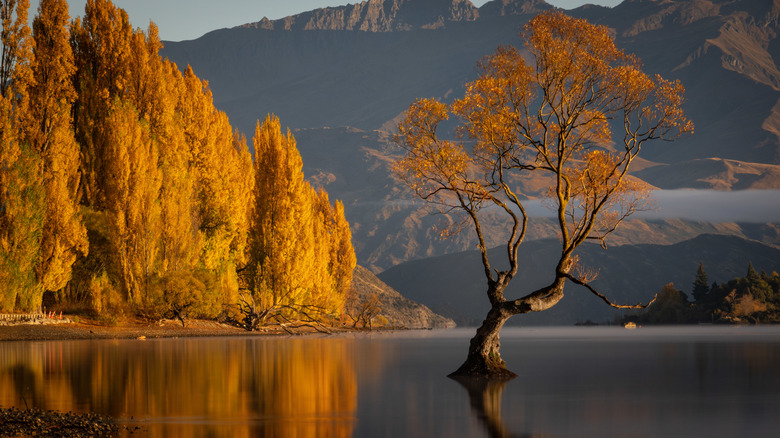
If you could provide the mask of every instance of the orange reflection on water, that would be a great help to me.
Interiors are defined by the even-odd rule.
[[[199,435],[331,437],[352,436],[357,406],[357,380],[353,363],[352,340],[345,338],[319,342],[315,339],[208,338],[202,339],[42,342],[16,342],[0,344],[0,406],[32,407],[79,412],[92,411],[117,417],[132,428],[141,427],[132,436],[145,432],[152,436],[195,436]]]

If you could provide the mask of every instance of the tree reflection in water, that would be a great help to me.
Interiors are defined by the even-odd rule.
[[[255,339],[215,338],[211,339],[188,339],[23,343],[5,343],[0,354],[0,406],[30,407],[78,412],[96,412],[113,416],[127,422],[132,427],[139,426],[151,436],[190,436],[194,435],[247,436],[349,437],[354,432],[357,404],[357,381],[352,359],[352,343],[350,339],[332,339],[328,342],[319,342],[315,339]]]
[[[457,376],[451,378],[461,384],[466,390],[468,394],[472,411],[483,426],[490,438],[509,438],[514,437],[531,438],[532,435],[522,434],[512,434],[505,425],[501,417],[501,399],[504,388],[511,378],[496,378],[490,379],[486,378]]]

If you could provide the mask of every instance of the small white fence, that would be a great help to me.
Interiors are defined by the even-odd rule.
[[[67,322],[67,318],[63,317],[62,313],[48,312],[47,313],[41,312],[34,313],[14,314],[0,314],[0,325],[21,324],[38,324],[60,322]]]

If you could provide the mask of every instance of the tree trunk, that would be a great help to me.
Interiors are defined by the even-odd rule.
[[[511,379],[517,375],[507,369],[503,360],[500,355],[500,346],[499,337],[500,331],[507,319],[513,315],[502,303],[495,303],[472,339],[470,343],[469,351],[466,361],[454,372],[448,376],[453,378],[462,376],[477,377],[506,378]]]
[[[563,297],[563,291],[566,278],[558,274],[552,284],[536,291],[520,299],[512,301],[503,300],[503,290],[506,285],[491,285],[488,291],[492,306],[485,319],[470,342],[469,352],[466,361],[454,372],[448,376],[452,378],[463,377],[482,377],[494,379],[512,379],[518,375],[508,370],[500,354],[499,333],[505,322],[514,315],[547,310],[557,304]]]

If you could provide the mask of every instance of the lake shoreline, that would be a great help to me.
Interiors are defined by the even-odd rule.
[[[110,325],[92,321],[66,322],[0,325],[0,342],[11,341],[42,341],[108,339],[139,339],[197,337],[240,336],[278,336],[324,334],[311,327],[288,328],[289,332],[280,326],[263,327],[259,330],[250,332],[238,327],[213,321],[203,320],[187,320],[185,327],[177,320],[164,320],[150,323],[139,321],[128,321]],[[358,332],[363,330],[344,327],[327,327],[328,332],[333,333]]]

